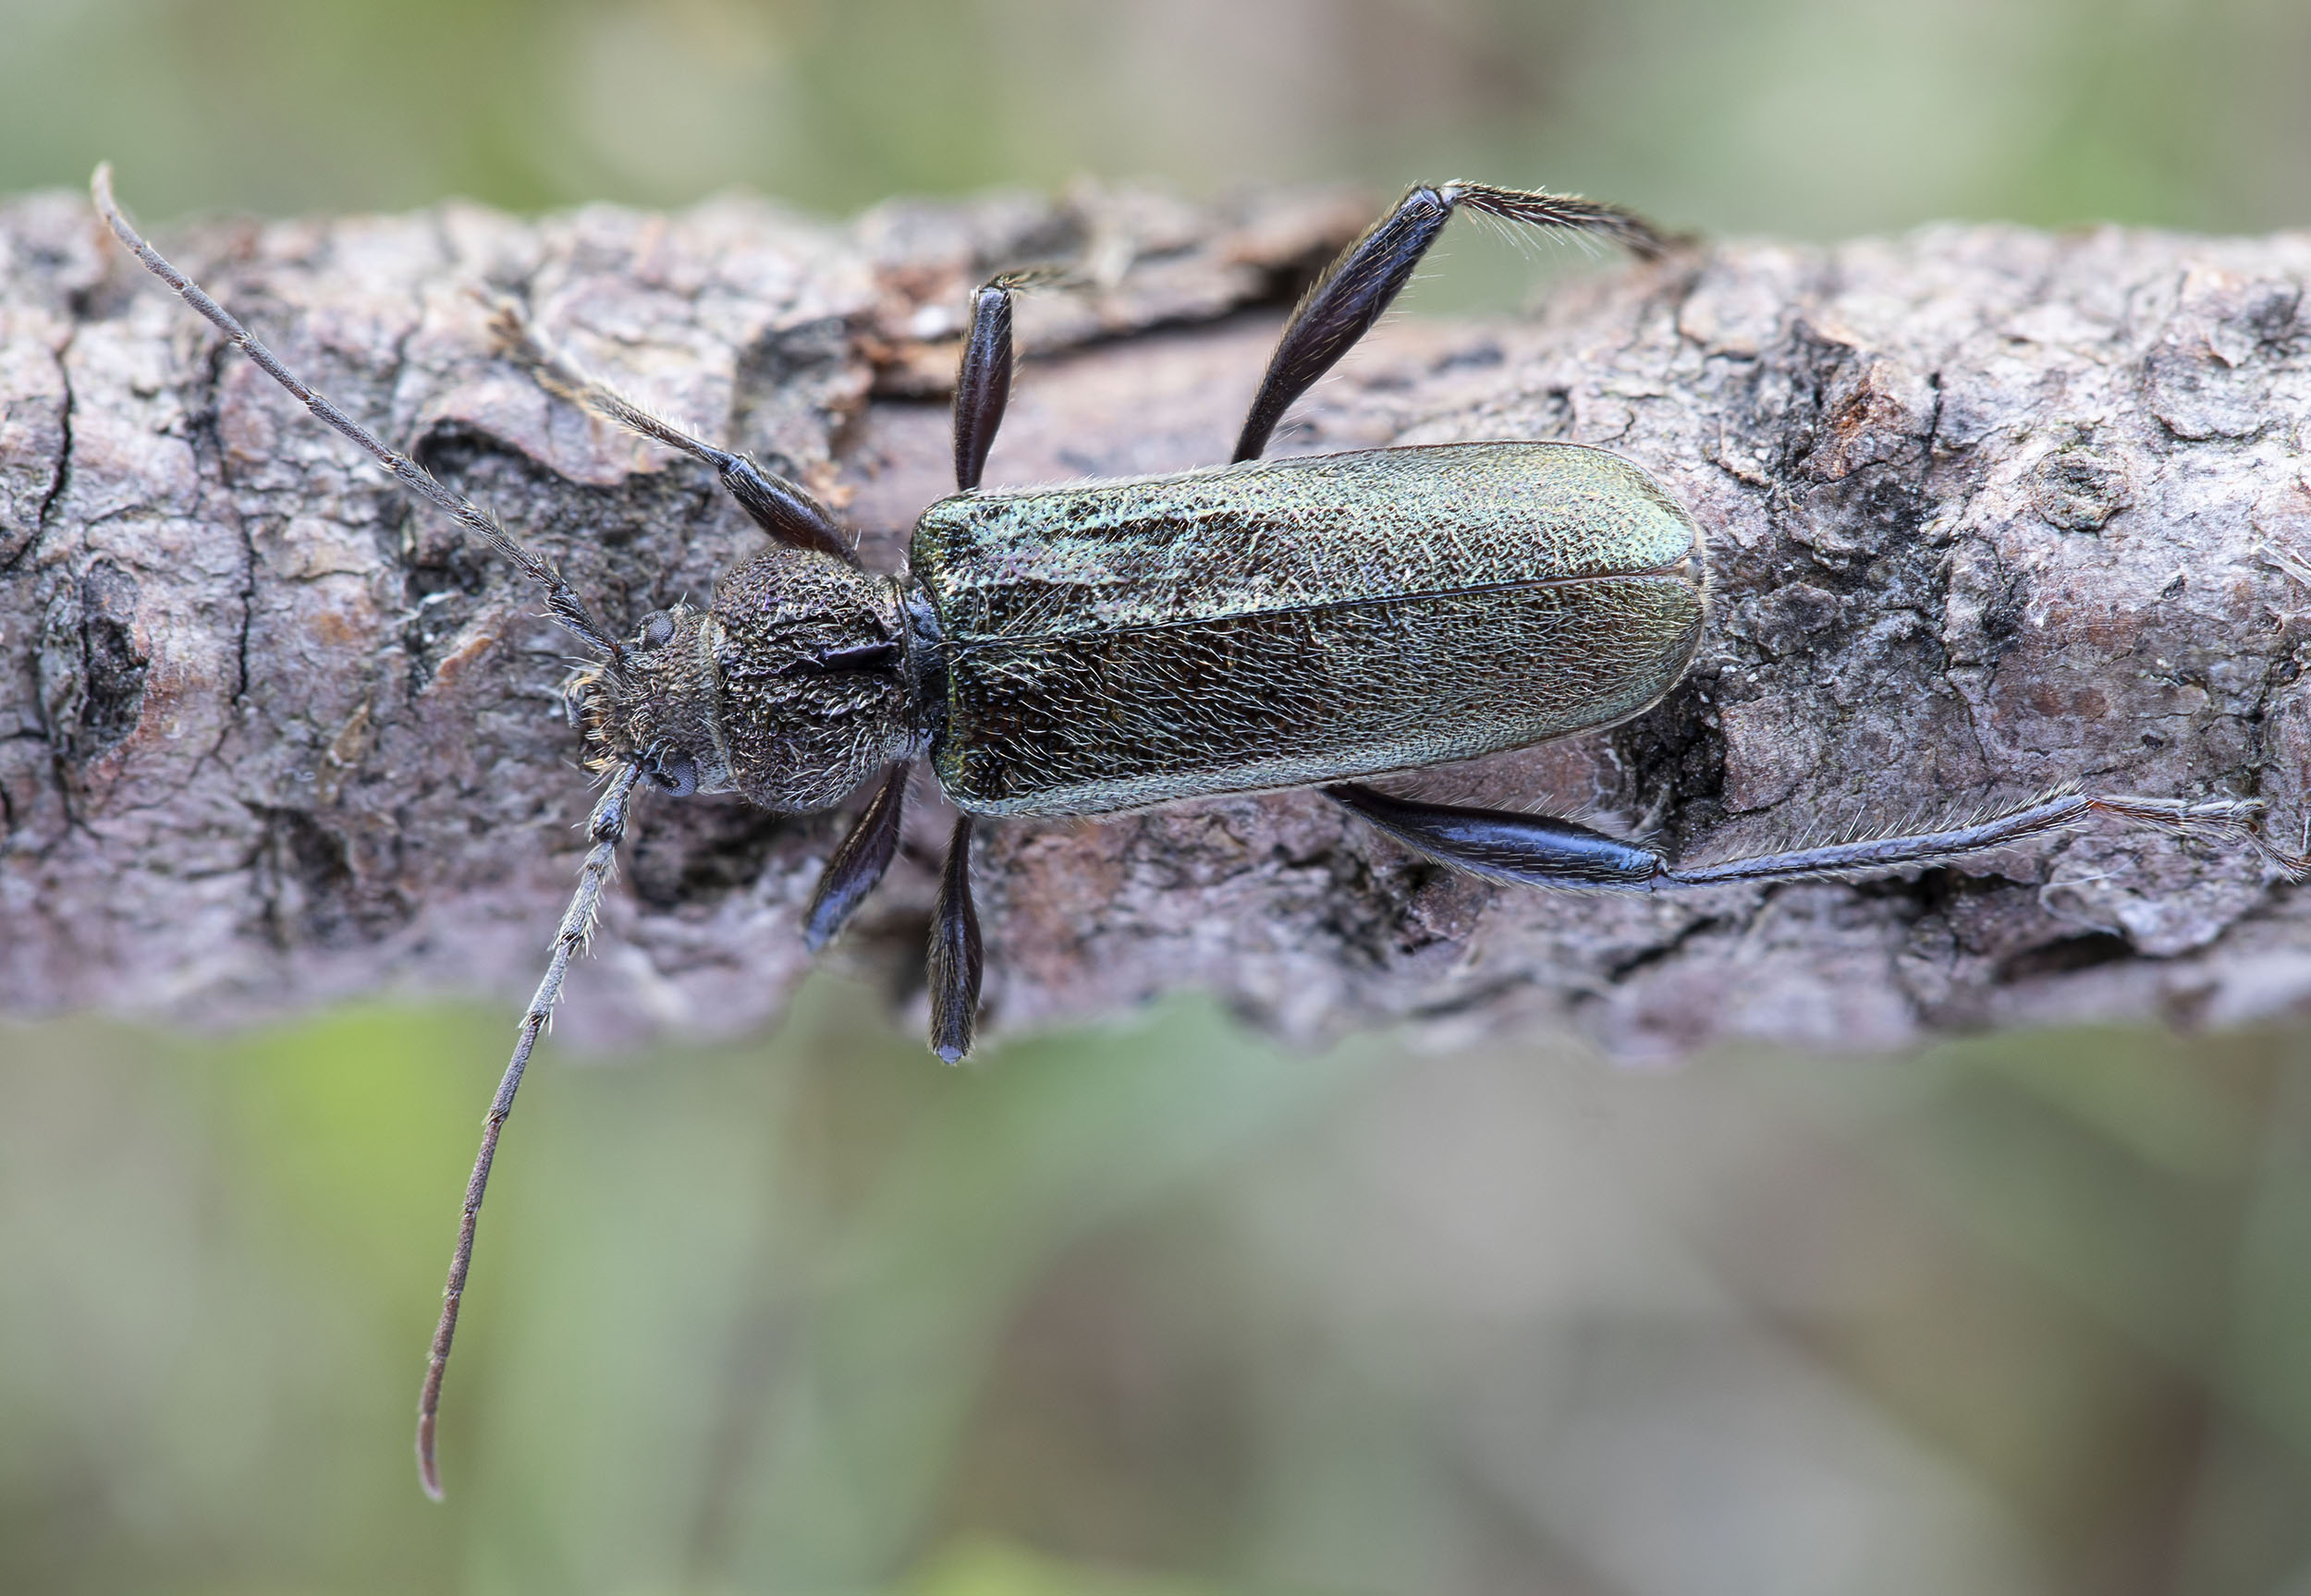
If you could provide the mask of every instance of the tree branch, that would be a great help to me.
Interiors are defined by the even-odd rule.
[[[1612,732],[1409,779],[1435,797],[1584,812],[1697,859],[1849,823],[1887,824],[2069,781],[2158,796],[2259,796],[2286,843],[2304,826],[2311,723],[2300,675],[2311,591],[2284,567],[2311,554],[2311,241],[1947,226],[1824,249],[1734,242],[1559,286],[1535,318],[1479,325],[1400,320],[1381,329],[1278,434],[1279,453],[1486,437],[1572,438],[1629,454],[1688,503],[1710,537],[1715,626],[1690,678],[1659,710]],[[588,797],[556,701],[565,644],[513,579],[303,412],[108,244],[84,201],[48,194],[0,206],[0,990],[15,1015],[91,1007],[219,1022],[383,989],[521,993],[533,981],[580,858]],[[838,227],[732,201],[666,217],[598,208],[530,224],[456,203],[410,216],[205,225],[161,241],[305,378],[548,552],[615,624],[711,585],[757,538],[702,468],[603,427],[541,392],[491,347],[490,297],[520,298],[548,335],[652,405],[799,476],[860,528],[869,563],[894,567],[915,513],[948,489],[946,404],[966,288],[995,267],[1058,256],[1090,279],[1022,304],[1023,370],[989,483],[1179,469],[1224,459],[1277,324],[1272,309],[1376,209],[1342,194],[1269,195],[1229,209],[1090,188],[1064,198],[893,205]],[[1494,889],[1413,859],[1309,794],[1219,800],[1099,823],[987,827],[980,865],[994,1030],[1114,1012],[1182,984],[1212,989],[1260,1023],[1305,1036],[1400,1015],[1455,1030],[1574,1017],[1615,1049],[1669,1054],[1730,1035],[1878,1047],[1939,1029],[2094,1017],[2240,1024],[2311,995],[2305,900],[2252,856],[2105,830],[1903,880],[1620,898]],[[571,1021],[595,1035],[761,1024],[803,971],[798,917],[838,825],[697,798],[645,802],[600,956],[572,984]],[[900,864],[835,956],[904,991],[918,981],[943,814],[923,783]]]

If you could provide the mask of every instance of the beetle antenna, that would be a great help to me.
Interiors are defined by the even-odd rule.
[[[745,455],[724,450],[688,433],[588,373],[533,328],[521,308],[510,301],[483,298],[493,309],[491,325],[504,353],[529,371],[546,391],[599,418],[693,457],[715,469],[724,486],[760,528],[781,543],[827,554],[855,567],[856,555],[833,516],[798,483],[764,469]]]
[[[556,620],[617,664],[623,664],[624,651],[617,639],[596,621],[586,605],[552,563],[509,536],[490,514],[446,487],[417,462],[387,445],[293,375],[272,352],[227,311],[156,251],[128,221],[112,194],[110,163],[103,163],[92,176],[92,196],[96,208],[117,238],[151,271],[233,341],[260,368],[299,399],[319,420],[363,449],[396,476],[407,489],[444,510],[545,591],[548,609]]]
[[[589,939],[629,817],[629,804],[641,770],[630,763],[616,770],[593,810],[587,826],[592,847],[581,869],[579,883],[559,926],[546,970],[522,1020],[513,1053],[486,1116],[481,1144],[465,1196],[461,1220],[421,1393],[416,1447],[422,1486],[433,1500],[443,1499],[436,1453],[436,1427],[441,1389],[457,1324],[474,1244],[477,1224],[498,1140],[536,1042],[549,1022],[571,959]]]

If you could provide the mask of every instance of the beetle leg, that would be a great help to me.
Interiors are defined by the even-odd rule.
[[[857,561],[833,516],[797,483],[762,469],[748,457],[708,445],[639,405],[577,366],[567,355],[547,343],[516,305],[500,303],[491,323],[507,354],[551,393],[595,415],[700,459],[715,469],[723,485],[761,529],[782,544],[832,554],[855,567]]]
[[[978,288],[972,296],[972,318],[960,362],[953,408],[954,460],[959,491],[968,492],[979,486],[987,455],[1004,416],[1013,373],[1012,290],[1020,285],[1015,277],[1000,275]]]
[[[982,940],[970,884],[970,852],[974,819],[966,813],[959,818],[952,836],[934,914],[928,958],[928,982],[931,1003],[930,1042],[933,1049],[948,1064],[956,1063],[971,1050],[983,972]]]
[[[1645,259],[1658,258],[1671,240],[1641,217],[1618,207],[1570,197],[1456,181],[1412,187],[1395,208],[1339,255],[1303,297],[1284,330],[1245,421],[1233,458],[1240,462],[1259,457],[1286,409],[1355,344],[1391,305],[1458,205],[1464,205],[1497,216],[1546,228],[1604,235]]]
[[[1324,787],[1325,795],[1411,849],[1490,880],[1530,885],[1653,890],[1667,866],[1661,855],[1649,847],[1615,839],[1571,822],[1539,815],[1444,806],[1400,798],[1355,783]]]
[[[1531,885],[1649,891],[1745,882],[1870,875],[1934,864],[2072,829],[2102,813],[2184,835],[2254,846],[2290,875],[2303,875],[2305,861],[2262,845],[2251,827],[2261,806],[2256,800],[2219,799],[2198,802],[2125,796],[2059,794],[1938,831],[1865,838],[1686,867],[1671,864],[1660,851],[1550,817],[1416,802],[1351,784],[1324,788],[1326,795],[1413,850],[1492,880]]]
[[[911,766],[905,761],[893,765],[869,802],[827,862],[805,917],[805,944],[814,954],[826,945],[884,876],[897,851]]]

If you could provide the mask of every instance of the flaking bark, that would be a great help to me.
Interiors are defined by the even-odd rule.
[[[2305,824],[2311,593],[2285,567],[2311,556],[2311,234],[2256,239],[1940,226],[1828,248],[1726,242],[1560,286],[1532,317],[1476,324],[1396,320],[1295,412],[1274,453],[1498,437],[1574,439],[1627,453],[1690,505],[1710,538],[1715,623],[1692,676],[1660,709],[1613,731],[1409,781],[1434,797],[1586,813],[1696,859],[1848,825],[1882,826],[2068,783],[2158,796],[2257,796],[2290,845]],[[225,1022],[377,990],[475,993],[519,1004],[571,887],[588,796],[556,697],[569,647],[511,577],[317,424],[107,242],[83,200],[43,194],[1,207],[0,350],[0,993],[19,1017],[85,1008]],[[170,229],[158,239],[310,381],[550,553],[616,624],[711,584],[757,537],[701,468],[605,428],[541,392],[491,347],[489,297],[520,299],[547,334],[643,399],[792,473],[846,510],[871,565],[896,567],[913,515],[951,482],[945,402],[967,287],[996,267],[1065,258],[1084,279],[1022,304],[1023,368],[989,485],[1178,469],[1224,459],[1289,294],[1377,208],[1372,196],[1272,195],[1227,209],[1090,188],[1069,196],[889,206],[841,226],[734,201],[668,217],[597,208],[530,224],[457,203],[410,216]],[[1415,859],[1308,793],[1209,801],[1101,823],[983,826],[978,868],[994,1032],[1115,1012],[1182,985],[1216,991],[1256,1022],[1307,1037],[1406,1015],[1451,1030],[1575,1020],[1618,1051],[1669,1054],[1729,1036],[1878,1047],[1951,1029],[2087,1017],[2242,1024],[2311,1000],[2311,901],[2250,854],[2107,830],[1897,880],[1628,898],[1495,889]],[[840,822],[646,798],[597,956],[573,977],[569,1019],[581,1033],[740,1029],[769,1019],[805,967],[799,917]],[[900,863],[832,957],[914,991],[946,816],[921,780]]]

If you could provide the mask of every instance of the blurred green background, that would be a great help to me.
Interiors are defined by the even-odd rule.
[[[447,1406],[446,1508],[417,1495],[410,1413],[474,1127],[508,1040],[505,1013],[369,1009],[215,1043],[80,1023],[0,1032],[0,1588],[29,1592],[902,1591],[926,1596],[1321,1591],[1627,1593],[2311,1592],[2311,1050],[2292,1034],[2188,1042],[2133,1032],[2000,1038],[1864,1063],[1733,1053],[1654,1074],[1618,1070],[1562,1040],[1423,1055],[1379,1036],[1314,1056],[1267,1047],[1188,999],[1111,1033],[1030,1039],[944,1071],[863,993],[825,981],[760,1044],[607,1061],[548,1054],[508,1135]],[[1677,0],[660,1],[0,0],[0,189],[72,184],[110,155],[145,213],[412,206],[454,191],[525,209],[604,198],[671,205],[739,184],[839,213],[895,192],[1144,173],[1198,190],[1294,177],[1538,181],[1636,203],[1675,224],[1828,236],[1957,213],[2255,230],[2311,219],[2311,9],[2297,0]],[[1459,250],[1426,303],[1508,302],[1531,268],[1508,250]]]

